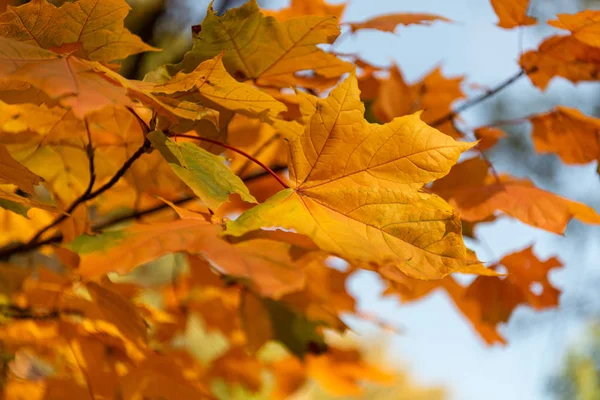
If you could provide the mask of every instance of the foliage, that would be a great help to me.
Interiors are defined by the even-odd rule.
[[[568,352],[565,357],[558,373],[549,380],[548,389],[553,398],[564,400],[571,399],[592,400],[600,398],[600,331],[597,322],[589,327],[586,331],[580,342],[576,343]]]
[[[406,83],[399,66],[376,67],[353,55],[336,54],[328,45],[336,41],[343,25],[349,35],[368,29],[391,33],[399,26],[453,23],[441,15],[395,13],[356,23],[343,20],[344,5],[330,5],[322,0],[298,1],[279,11],[262,11],[254,0],[221,15],[210,6],[203,24],[192,27],[194,45],[179,62],[160,66],[138,81],[119,74],[123,58],[143,52],[159,52],[123,25],[129,8],[124,0],[76,0],[57,7],[43,0],[33,0],[0,14],[0,340],[1,384],[5,399],[103,398],[126,399],[236,398],[237,394],[287,398],[312,381],[331,395],[363,396],[364,383],[390,385],[390,375],[355,349],[342,347],[324,337],[326,331],[346,331],[343,314],[359,314],[344,285],[358,268],[376,272],[386,284],[385,294],[410,303],[438,289],[444,290],[487,344],[506,342],[498,330],[520,304],[537,310],[557,306],[560,293],[547,276],[562,263],[555,256],[542,262],[529,246],[485,267],[464,243],[463,234],[476,238],[473,228],[503,216],[561,235],[571,219],[600,225],[600,216],[592,208],[536,187],[531,181],[496,172],[484,154],[507,135],[494,122],[469,131],[460,123],[460,114],[526,76],[542,91],[557,76],[574,82],[598,80],[600,65],[599,11],[557,16],[550,24],[567,32],[550,38],[521,56],[519,72],[489,91],[461,102],[463,77],[446,78],[438,67],[418,82]],[[598,119],[564,106],[522,119],[533,124],[532,138],[539,153],[556,153],[566,164],[585,164],[599,159]],[[503,29],[537,23],[527,15],[528,0],[491,0]],[[478,275],[469,285],[460,284],[454,273]],[[334,268],[335,257],[346,261],[345,269]],[[277,342],[279,351],[266,351]]]

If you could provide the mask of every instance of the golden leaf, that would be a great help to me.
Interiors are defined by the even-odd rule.
[[[318,44],[331,44],[340,33],[335,17],[308,16],[290,19],[281,23],[272,17],[266,17],[261,13],[255,0],[251,0],[241,7],[230,10],[223,16],[217,16],[211,5],[201,26],[201,30],[194,39],[194,46],[181,63],[171,67],[167,66],[170,75],[180,70],[191,72],[201,63],[216,56],[224,50],[223,62],[228,72],[237,79],[253,79],[259,85],[284,87],[296,85],[296,72],[310,70],[319,76],[327,78],[336,78],[350,70],[351,65],[318,48]]]
[[[198,101],[206,103],[207,106],[220,107],[250,116],[256,116],[271,119],[276,118],[278,114],[287,110],[284,105],[269,95],[250,86],[233,79],[225,69],[222,60],[223,55],[219,54],[215,57],[201,63],[190,73],[179,72],[170,80],[160,85],[153,86],[150,91],[168,94],[180,92],[189,92],[193,90],[192,94],[198,95]]]
[[[138,37],[124,27],[124,19],[131,7],[123,0],[80,0],[57,7],[44,0],[33,0],[19,7],[9,7],[7,11],[0,16],[0,35],[9,38],[46,49],[57,48],[67,44],[80,42],[83,48],[84,58],[95,61],[106,62],[123,59],[132,54],[153,50],[158,50],[147,45]]]
[[[321,248],[354,262],[383,264],[392,263],[409,275],[422,278],[439,278],[470,262],[462,241],[460,220],[452,208],[439,197],[421,192],[423,185],[446,174],[462,152],[470,148],[474,144],[460,143],[423,123],[417,114],[396,119],[385,125],[369,124],[363,119],[364,107],[361,102],[356,77],[352,74],[325,99],[318,100],[304,133],[290,141],[290,175],[296,187],[281,191],[262,204],[253,208],[228,224],[226,234],[239,236],[247,232],[265,227],[282,227],[309,236]]]

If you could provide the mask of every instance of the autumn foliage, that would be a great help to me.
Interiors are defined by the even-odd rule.
[[[558,16],[548,23],[566,32],[546,39],[539,48],[522,54],[519,73],[479,96],[467,99],[461,88],[463,77],[446,77],[438,67],[416,82],[407,82],[398,66],[383,68],[327,49],[345,28],[349,34],[368,29],[392,33],[399,26],[453,23],[441,15],[406,13],[384,15],[365,21],[345,21],[343,4],[294,0],[282,11],[261,10],[254,0],[220,15],[210,6],[202,25],[192,27],[193,46],[180,62],[155,69],[141,81],[119,75],[120,61],[133,54],[158,51],[123,26],[129,8],[124,0],[76,0],[57,7],[43,0],[34,0],[0,14],[0,358],[0,383],[6,399],[171,399],[228,398],[217,385],[264,393],[275,399],[285,399],[311,380],[335,395],[361,395],[361,382],[391,383],[390,371],[364,361],[359,351],[326,341],[325,332],[347,330],[341,316],[356,313],[355,300],[346,292],[346,279],[360,268],[376,272],[387,284],[385,294],[411,303],[436,290],[444,290],[487,344],[506,342],[497,329],[520,304],[537,310],[558,306],[559,291],[548,281],[548,272],[561,266],[559,259],[539,260],[531,246],[484,265],[462,240],[476,225],[503,216],[561,235],[572,218],[600,225],[600,216],[592,208],[538,188],[528,180],[497,173],[484,154],[506,135],[494,123],[468,131],[460,126],[460,113],[526,76],[542,91],[555,77],[575,82],[600,79],[600,11]],[[554,153],[566,164],[586,164],[600,159],[599,120],[566,106],[526,117],[537,152]],[[490,0],[503,29],[536,24],[527,14],[528,0]],[[205,360],[189,349],[188,330],[199,321],[207,334],[220,336],[224,345]],[[458,282],[453,273],[478,275],[468,286]],[[155,280],[143,280],[147,270],[159,271]],[[276,342],[278,351],[265,351]]]

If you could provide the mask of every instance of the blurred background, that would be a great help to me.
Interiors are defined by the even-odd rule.
[[[349,288],[364,313],[391,326],[400,327],[400,332],[389,332],[363,319],[348,318],[347,322],[369,353],[408,374],[400,387],[369,393],[367,399],[451,399],[466,400],[495,399],[600,399],[600,232],[600,228],[571,222],[564,237],[541,231],[506,217],[477,226],[477,240],[468,243],[484,261],[499,260],[504,254],[533,245],[535,253],[542,259],[557,255],[566,267],[551,273],[550,280],[563,291],[558,309],[540,312],[520,307],[501,331],[508,341],[507,345],[486,346],[443,292],[436,292],[420,302],[401,304],[397,300],[381,298],[382,285],[375,274],[365,271],[354,275]],[[518,59],[521,52],[534,48],[555,30],[543,23],[557,14],[600,8],[600,0],[532,0],[529,14],[541,22],[536,26],[507,30],[496,27],[496,17],[488,0],[349,0],[341,22],[359,22],[377,15],[395,12],[421,12],[441,15],[455,21],[424,26],[398,27],[395,34],[366,30],[353,35],[342,35],[334,45],[337,52],[359,54],[362,59],[380,67],[397,63],[408,82],[417,81],[434,67],[440,66],[445,76],[465,76],[464,90],[467,94],[480,93],[482,88],[493,87],[518,71]],[[498,172],[510,171],[513,176],[530,178],[540,187],[600,209],[600,183],[595,163],[583,166],[565,166],[555,155],[536,155],[530,136],[530,124],[502,125],[508,136],[488,154]],[[128,0],[133,9],[127,20],[128,27],[145,41],[165,51],[135,56],[127,60],[122,71],[128,77],[142,79],[145,73],[164,63],[178,61],[191,46],[191,26],[201,22],[209,2],[202,0]],[[557,105],[574,107],[589,115],[600,117],[600,92],[596,83],[573,84],[556,78],[543,94],[526,79],[522,79],[497,95],[465,112],[462,117],[467,126],[474,127],[500,120],[509,120],[547,111]],[[287,5],[285,0],[258,0],[262,8],[278,9]],[[214,9],[236,7],[245,1],[215,1]],[[305,395],[305,399],[329,398],[314,391]]]

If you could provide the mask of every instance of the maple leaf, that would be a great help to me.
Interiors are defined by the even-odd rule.
[[[218,16],[210,5],[200,31],[194,38],[194,47],[185,56],[182,62],[174,66],[167,66],[168,75],[172,75],[178,71],[191,72],[201,63],[216,56],[224,50],[223,62],[228,72],[238,79],[253,79],[257,84],[266,86],[273,85],[280,87],[295,86],[297,72],[310,70],[319,76],[327,78],[336,78],[351,70],[351,65],[320,49],[317,44],[331,44],[340,33],[335,17],[327,17],[311,16],[295,18],[280,23],[273,17],[265,16],[261,13],[255,0],[252,0],[238,8],[228,10],[224,16]]]
[[[0,184],[14,184],[24,191],[30,194],[35,194],[34,187],[42,182],[43,179],[29,170],[14,159],[8,151],[5,146],[0,145]]]
[[[449,276],[437,281],[425,281],[412,279],[390,269],[382,270],[382,276],[387,279],[388,287],[383,294],[397,296],[405,303],[417,301],[437,290],[444,290],[485,342],[490,344],[507,342],[497,330],[499,324],[507,322],[518,305],[525,304],[538,310],[557,306],[560,292],[549,281],[547,276],[550,271],[563,265],[554,256],[543,262],[533,254],[532,246],[523,250],[508,254],[499,261],[489,267],[492,271],[500,266],[506,267],[507,275],[501,278],[486,276],[479,276],[467,286],[460,285],[454,278]],[[533,285],[538,285],[539,289],[532,290]]]
[[[505,175],[497,178],[488,174],[488,165],[485,161],[478,158],[472,158],[459,164],[444,178],[434,182],[432,189],[460,211],[461,218],[470,221],[479,221],[491,216],[497,211],[501,211],[527,224],[555,233],[562,234],[571,218],[576,218],[583,222],[591,224],[600,224],[600,216],[592,208],[580,203],[572,201],[535,187],[528,179],[518,179]]]
[[[420,82],[410,85],[405,82],[401,72],[397,66],[393,66],[390,70],[390,75],[388,79],[380,83],[376,99],[373,105],[373,113],[381,122],[387,122],[396,117],[411,114],[420,110],[424,110],[421,116],[424,122],[430,123],[435,121],[451,112],[451,106],[457,100],[465,97],[461,89],[463,77],[451,78],[445,78],[439,68],[435,68],[423,78]],[[439,130],[455,138],[463,136],[453,127],[452,120],[439,125]]]
[[[207,221],[205,215],[188,211],[184,213],[179,209],[180,216],[185,219],[159,223],[134,225],[124,230],[110,231],[98,236],[81,236],[69,244],[69,248],[80,254],[79,274],[86,279],[94,279],[113,271],[123,274],[128,273],[136,267],[170,253],[185,252],[202,255],[218,268],[221,272],[232,276],[250,280],[252,285],[257,287],[261,294],[272,297],[279,297],[286,293],[300,289],[304,283],[303,267],[314,248],[306,248],[290,237],[276,234],[250,237],[233,244],[218,238],[223,228]]]
[[[381,264],[392,263],[409,275],[422,278],[438,278],[467,263],[458,216],[441,198],[420,191],[423,185],[446,174],[462,152],[470,148],[473,144],[457,142],[421,121],[418,114],[396,119],[385,125],[369,124],[363,119],[364,107],[361,102],[356,78],[353,73],[326,98],[317,100],[305,131],[290,142],[290,171],[295,187],[280,192],[228,224],[226,234],[239,236],[247,232],[265,227],[283,227],[311,237],[319,247],[352,261]]]
[[[559,106],[547,113],[536,115],[530,118],[533,125],[532,138],[537,151],[541,153],[556,153],[565,164],[585,164],[600,158],[600,144],[598,140],[598,133],[600,129],[600,119],[584,115],[579,110],[563,106]]]
[[[482,151],[486,151],[495,146],[498,141],[506,136],[506,133],[502,130],[498,128],[492,127],[481,127],[474,130],[474,134],[475,138],[479,140],[477,147]]]
[[[262,15],[269,16],[273,16],[279,20],[284,21],[295,17],[306,16],[333,16],[340,20],[346,6],[344,3],[338,4],[330,4],[323,0],[313,0],[309,1],[299,0],[291,0],[290,5],[277,11],[264,10]]]
[[[495,12],[499,19],[498,26],[502,28],[509,29],[521,26],[533,25],[537,23],[536,19],[527,15],[530,5],[530,0],[491,0],[491,4]]]
[[[527,73],[533,84],[542,90],[546,89],[551,79],[557,76],[563,77],[574,83],[582,81],[596,81],[600,75],[600,49],[584,44],[572,36],[560,36],[556,35],[544,40],[537,50],[528,51],[522,55],[519,62],[521,66]]]
[[[238,193],[244,201],[256,203],[256,199],[250,194],[247,188],[239,177],[233,174],[225,164],[225,158],[214,155],[192,143],[178,143],[166,137],[159,131],[150,132],[148,137],[170,165],[173,170],[194,192],[209,208],[216,209],[228,200],[229,194]]]
[[[436,21],[452,22],[452,21],[444,17],[432,14],[414,13],[398,13],[394,14],[388,14],[375,17],[363,22],[357,23],[347,23],[353,32],[364,29],[374,29],[386,32],[391,32],[393,33],[398,25],[402,25],[406,26],[414,24],[425,25],[429,25]]]
[[[222,62],[222,53],[212,59],[202,62],[189,74],[179,72],[170,80],[160,85],[153,86],[150,91],[168,94],[173,94],[179,92],[188,92],[194,88],[193,94],[198,95],[198,101],[205,102],[209,106],[221,107],[250,116],[255,116],[272,119],[276,118],[278,114],[286,110],[286,106],[266,93],[260,91],[247,84],[240,83],[231,77],[226,70]]]
[[[94,63],[79,59],[71,55],[64,56],[10,39],[0,38],[0,77],[26,82],[40,89],[53,98],[59,100],[60,104],[66,107],[70,107],[78,118],[82,118],[88,113],[99,110],[108,106],[123,106],[131,104],[131,99],[126,96],[127,90],[117,85],[103,74]]]
[[[587,45],[598,48],[600,47],[600,11],[594,10],[585,10],[575,14],[557,14],[558,19],[548,21],[548,24],[557,28],[571,31],[573,37]]]
[[[95,61],[108,62],[125,58],[133,54],[146,51],[158,50],[146,44],[138,37],[125,28],[123,21],[130,8],[124,0],[80,0],[57,7],[44,0],[33,0],[18,7],[9,7],[7,11],[0,15],[0,36],[6,37],[49,50],[73,43],[80,43],[83,50],[83,58]]]
[[[57,204],[62,205],[69,203],[86,190],[90,179],[87,149],[90,139],[94,149],[95,175],[99,183],[113,175],[121,166],[143,143],[143,132],[138,120],[127,109],[107,107],[102,110],[89,114],[83,122],[70,111],[57,107],[49,108],[43,107],[33,108],[26,105],[13,105],[18,112],[17,121],[9,121],[0,128],[0,143],[5,142],[21,163],[46,180],[45,186],[50,190]]]

